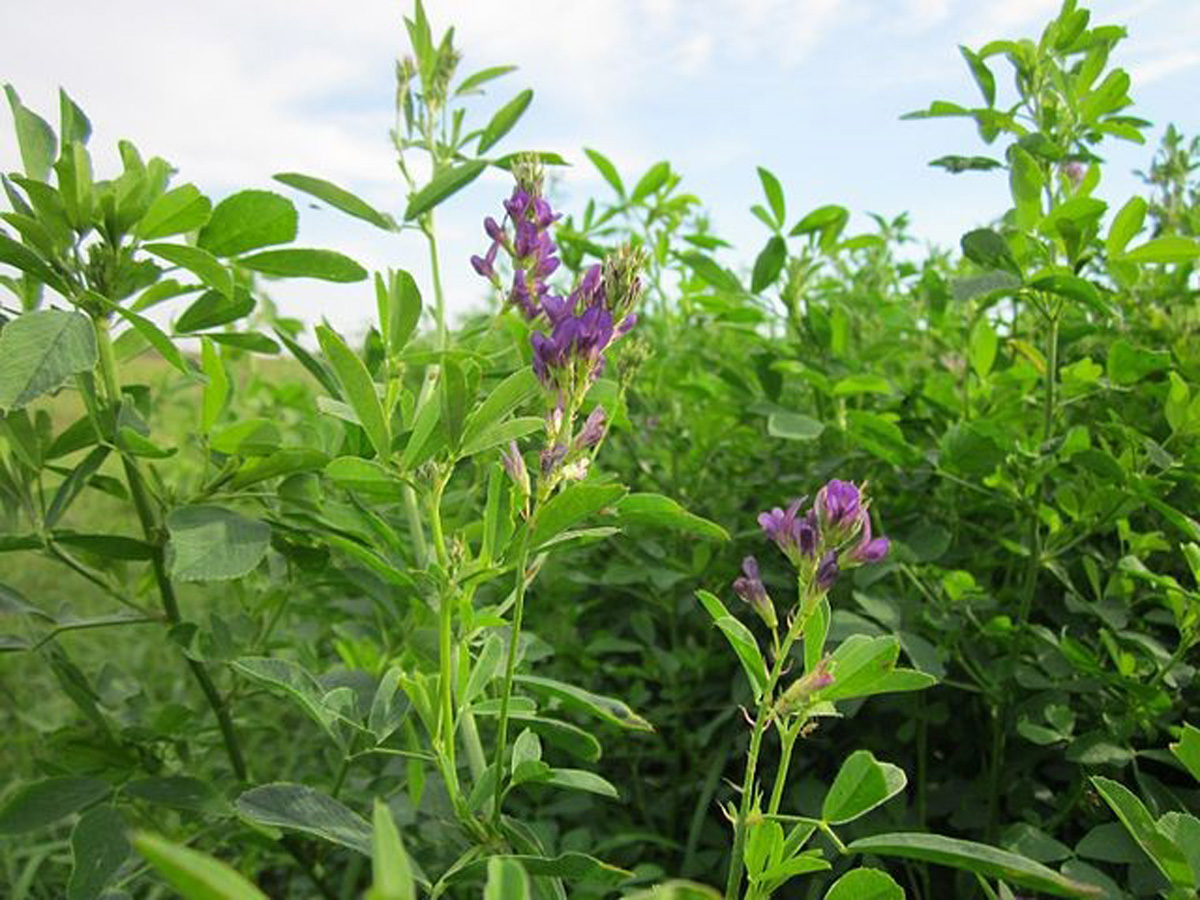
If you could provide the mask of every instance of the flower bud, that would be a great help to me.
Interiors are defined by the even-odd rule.
[[[793,683],[780,697],[775,706],[776,714],[791,715],[802,712],[808,708],[819,691],[833,683],[834,679],[831,669],[831,657],[825,657],[809,672]]]
[[[508,452],[502,452],[502,462],[505,470],[523,497],[527,499],[531,493],[531,486],[528,471],[523,457],[515,440],[511,440]]]
[[[854,538],[861,531],[866,512],[860,490],[854,483],[833,479],[820,489],[814,501],[814,508],[824,547],[839,546]]]
[[[598,445],[603,438],[606,431],[606,413],[602,406],[597,405],[589,415],[583,427],[575,439],[575,451],[583,451]]]
[[[757,560],[752,556],[747,556],[743,561],[742,569],[744,574],[733,582],[733,588],[740,598],[747,603],[770,629],[776,629],[778,622],[773,603],[760,577]]]

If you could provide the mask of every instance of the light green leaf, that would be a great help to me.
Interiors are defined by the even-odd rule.
[[[224,409],[229,396],[230,388],[229,378],[221,354],[208,338],[202,338],[201,348],[202,368],[208,380],[203,393],[201,416],[202,431],[206,434],[210,433],[214,424]]]
[[[530,900],[531,894],[530,882],[526,873],[520,862],[513,858],[491,857],[487,863],[487,880],[484,890],[484,900]]]
[[[1123,785],[1110,779],[1093,775],[1090,780],[1105,801],[1111,807],[1130,834],[1173,885],[1192,886],[1192,873],[1187,859],[1177,845],[1160,830],[1156,822],[1141,800]]]
[[[173,578],[183,581],[230,580],[248,575],[261,562],[268,548],[271,530],[267,523],[247,518],[231,510],[215,506],[195,505],[176,508],[167,517],[166,523],[170,536],[168,551],[169,567]]]
[[[396,502],[402,499],[404,495],[405,482],[378,462],[357,457],[340,457],[331,461],[325,468],[325,475],[340,488],[377,500]]]
[[[625,488],[619,485],[601,485],[585,483],[572,483],[541,507],[534,520],[530,546],[536,548],[585,519],[614,504],[625,494]]]
[[[825,900],[905,900],[905,892],[887,873],[877,869],[861,868],[849,871],[836,881],[825,895]]]
[[[636,184],[631,197],[631,201],[636,204],[644,200],[664,186],[670,177],[671,171],[669,162],[661,161],[652,165]]]
[[[905,771],[894,765],[878,761],[868,750],[857,750],[845,760],[823,802],[822,818],[831,824],[838,825],[853,821],[890,799],[903,790],[907,782]]]
[[[608,184],[612,187],[619,197],[624,197],[625,193],[624,186],[615,165],[603,154],[595,150],[584,148],[584,152]]]
[[[767,429],[769,435],[790,440],[805,441],[815,440],[823,433],[825,426],[819,421],[803,414],[786,412],[774,412],[769,415]]]
[[[331,250],[295,248],[262,251],[249,256],[240,257],[237,261],[240,266],[271,277],[300,277],[340,283],[350,283],[365,280],[369,274],[360,264],[346,256]]]
[[[191,379],[196,379],[196,373],[170,338],[150,320],[127,308],[111,303],[107,306],[131,325],[159,354],[166,361],[178,371]],[[205,369],[205,375],[209,374]]]
[[[411,196],[404,217],[406,221],[410,221],[431,210],[443,201],[475,180],[487,166],[487,162],[483,160],[473,160],[462,164],[443,170],[424,187]]]
[[[133,844],[142,856],[187,900],[269,900],[266,896],[251,883],[226,864],[198,851],[176,845],[154,835],[143,833],[134,837]]]
[[[1200,241],[1180,236],[1166,236],[1153,239],[1129,251],[1119,258],[1124,262],[1147,264],[1162,264],[1183,263],[1200,258]]]
[[[1142,197],[1134,196],[1121,208],[1112,221],[1105,243],[1109,257],[1113,259],[1120,257],[1134,236],[1142,230],[1149,205]]]
[[[618,521],[623,525],[629,523],[645,524],[716,540],[729,540],[729,533],[718,524],[689,512],[673,499],[656,493],[631,493],[622,498],[615,506]]]
[[[563,768],[551,769],[550,774],[545,783],[572,790],[576,790],[595,794],[615,799],[619,798],[619,793],[616,787],[602,777],[592,772],[584,770]]]
[[[142,245],[143,249],[177,266],[181,266],[194,274],[207,285],[228,298],[233,292],[233,282],[231,273],[221,262],[204,249],[187,245],[156,243]]]
[[[56,150],[56,137],[54,131],[46,121],[23,105],[15,89],[6,83],[5,90],[14,121],[19,151],[26,174],[33,179],[45,181],[55,158]]]
[[[756,700],[761,696],[768,680],[767,667],[756,640],[748,628],[737,619],[730,615],[717,597],[709,592],[699,589],[696,594],[738,657],[746,674]]]
[[[211,201],[192,184],[185,184],[161,195],[151,205],[136,226],[136,234],[142,240],[151,240],[191,231],[201,227],[208,222],[212,209]]]
[[[1169,745],[1170,750],[1188,770],[1196,780],[1200,782],[1200,730],[1188,723],[1184,723],[1180,740]]]
[[[1011,884],[1059,897],[1078,898],[1098,897],[1099,892],[1091,886],[1079,883],[1043,865],[1016,854],[978,843],[925,833],[890,833],[859,839],[848,845],[848,852],[929,862],[999,879]]]
[[[24,313],[8,323],[0,333],[0,410],[9,411],[22,408],[34,399],[59,387],[73,375],[92,370],[98,360],[96,335],[91,321],[85,314],[52,309]]]
[[[523,366],[502,380],[473,412],[467,420],[463,435],[464,446],[470,445],[483,431],[501,420],[541,391],[541,385],[531,367]]]
[[[552,679],[529,675],[516,675],[516,681],[533,692],[547,695],[556,698],[568,706],[597,717],[623,728],[651,732],[655,729],[650,723],[631,709],[624,701],[590,692],[582,688]]]
[[[386,804],[377,799],[374,804],[373,819],[372,862],[373,884],[368,895],[368,900],[416,900],[417,895],[411,865],[390,810]]]
[[[1013,198],[1017,226],[1024,231],[1032,231],[1037,225],[1042,216],[1041,195],[1044,184],[1043,176],[1038,164],[1030,154],[1019,146],[1014,145],[1010,151],[1010,190]]]
[[[248,820],[257,824],[299,831],[354,850],[368,857],[372,856],[372,830],[367,821],[333,798],[305,785],[280,782],[256,787],[241,794],[235,803],[238,812]]]
[[[392,217],[378,210],[351,192],[323,179],[299,173],[279,173],[274,176],[275,180],[311,195],[327,203],[334,208],[388,231],[399,230]]]
[[[229,257],[266,246],[287,243],[295,239],[298,225],[298,217],[295,207],[289,200],[273,192],[258,190],[244,190],[225,198],[213,209],[209,220],[198,236],[197,245],[215,256]]]
[[[379,458],[383,460],[389,459],[391,438],[389,426],[375,385],[364,363],[345,343],[339,335],[327,326],[319,325],[316,330],[319,343],[335,372],[347,399],[353,408]]]
[[[477,150],[478,154],[482,155],[498,142],[511,130],[530,104],[534,91],[527,89],[522,91],[515,97],[496,112],[481,134]]]

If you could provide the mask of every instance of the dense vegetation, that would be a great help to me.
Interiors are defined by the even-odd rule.
[[[554,210],[554,153],[498,153],[533,97],[524,90],[476,128],[471,105],[508,67],[461,76],[451,32],[435,34],[419,2],[407,24],[412,53],[398,64],[396,149],[408,205],[393,216],[313,174],[280,173],[276,190],[246,189],[214,203],[162,160],[121,143],[122,172],[102,181],[91,172],[88,117],[63,93],[57,132],[7,88],[22,159],[2,181],[9,209],[0,215],[0,630],[0,894],[25,898],[211,898],[614,897],[1196,897],[1200,879],[1200,733],[1195,649],[1200,640],[1200,185],[1200,144],[1170,129],[1145,172],[1146,194],[1110,205],[1097,197],[1108,141],[1142,141],[1150,124],[1131,115],[1130,77],[1108,61],[1123,33],[1068,1],[1039,37],[962,50],[982,105],[937,101],[909,118],[971,118],[983,144],[937,160],[949,178],[1007,178],[1013,203],[950,252],[914,260],[904,216],[852,235],[842,206],[790,212],[783,185],[761,168],[763,248],[743,271],[669,162],[625,178],[601,152],[584,151],[612,191],[563,216]],[[516,184],[482,228],[474,269],[493,286],[494,305],[452,328],[445,313],[439,258],[434,212],[492,165],[511,171]],[[404,269],[373,274],[337,251],[295,247],[297,207],[284,193],[320,202],[390,232],[416,228],[427,240],[435,277],[422,287]],[[298,277],[365,283],[379,310],[363,340],[280,316],[266,295]]]

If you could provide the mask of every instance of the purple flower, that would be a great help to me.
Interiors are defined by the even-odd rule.
[[[834,682],[830,657],[823,657],[815,667],[788,687],[776,704],[777,711],[786,714],[794,714],[802,711],[808,707],[820,691]]]
[[[557,443],[552,446],[544,448],[540,454],[541,475],[545,477],[550,475],[559,467],[566,456],[569,448],[565,444]]]
[[[742,569],[744,574],[733,582],[733,588],[740,598],[748,604],[770,629],[777,628],[777,618],[773,604],[760,577],[757,560],[752,556],[747,556],[743,561]]]
[[[848,565],[858,565],[878,563],[886,557],[890,550],[890,541],[885,535],[873,539],[869,516],[864,515],[862,527],[858,543],[845,555],[843,561]]]
[[[818,540],[818,532],[815,521],[811,512],[803,517],[798,516],[804,498],[793,501],[786,511],[778,507],[758,515],[758,522],[766,534],[795,565],[799,565],[804,557],[810,558],[815,554]]]
[[[816,582],[819,589],[823,591],[828,591],[836,581],[840,573],[836,551],[830,550],[824,554],[817,569]]]
[[[575,439],[576,450],[590,449],[600,443],[604,436],[606,429],[606,413],[602,406],[597,405],[589,415],[583,427]]]
[[[485,257],[471,257],[472,265],[479,274],[497,283],[494,261],[497,250],[503,248],[511,258],[513,269],[513,280],[508,299],[510,304],[519,308],[530,321],[540,315],[543,300],[549,292],[545,279],[559,268],[557,249],[549,233],[549,228],[558,218],[546,200],[540,196],[540,175],[526,179],[526,187],[519,183],[508,200],[504,201],[507,222],[503,225],[490,216],[484,219],[484,231],[493,242]],[[504,226],[511,221],[514,234],[511,240]]]
[[[498,250],[500,246],[499,242],[494,242],[489,248],[484,257],[472,256],[470,260],[472,266],[478,274],[495,282],[499,280],[494,267],[494,264]]]
[[[839,534],[858,526],[862,507],[860,491],[854,483],[833,479],[820,489],[816,497],[814,505],[821,528],[835,534]]]

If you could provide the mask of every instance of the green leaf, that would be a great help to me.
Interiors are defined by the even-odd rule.
[[[1118,782],[1099,776],[1092,776],[1090,780],[1103,799],[1110,806],[1129,833],[1171,883],[1182,886],[1192,886],[1192,873],[1187,859],[1179,848],[1160,828],[1143,803],[1123,785]]]
[[[475,180],[487,166],[487,162],[483,160],[474,160],[446,169],[436,175],[431,182],[411,196],[404,217],[406,221],[411,221],[431,210],[443,201]]]
[[[1200,241],[1180,236],[1166,236],[1153,239],[1125,253],[1120,258],[1122,262],[1147,264],[1161,264],[1184,263],[1200,258]]]
[[[857,373],[845,377],[836,382],[832,390],[832,394],[839,397],[852,396],[871,393],[878,394],[893,394],[893,388],[890,382],[882,376],[869,373]]]
[[[960,45],[959,50],[969,67],[976,83],[980,90],[985,102],[989,108],[994,106],[996,93],[995,77],[981,58],[965,46]]]
[[[850,699],[867,695],[874,683],[893,671],[900,649],[898,639],[891,635],[872,637],[861,634],[854,634],[841,643],[834,652],[831,662],[831,668],[834,680],[830,686],[822,690],[820,695],[823,700]]]
[[[229,269],[211,254],[202,248],[185,245],[157,243],[143,245],[143,249],[175,265],[189,270],[207,285],[227,297],[233,294],[233,280]]]
[[[383,676],[372,700],[367,726],[377,744],[381,744],[402,725],[409,710],[409,704],[405,695],[398,690],[403,671],[393,666]]]
[[[534,519],[530,547],[536,548],[585,519],[616,503],[625,493],[625,488],[619,485],[602,485],[578,482],[570,484],[541,507]]]
[[[1188,723],[1183,723],[1180,740],[1169,745],[1170,750],[1188,770],[1196,780],[1200,782],[1200,730]]]
[[[1014,145],[1010,151],[1010,190],[1014,204],[1017,227],[1025,231],[1031,231],[1036,227],[1042,216],[1041,195],[1044,184],[1043,176],[1038,164],[1030,154],[1019,146]]]
[[[505,136],[511,130],[530,104],[534,91],[527,89],[522,91],[514,98],[497,111],[482,132],[476,152],[481,155],[485,153]]]
[[[675,879],[657,884],[650,888],[626,895],[622,900],[722,900],[722,895],[714,889],[704,885],[688,881]]]
[[[800,219],[790,232],[790,236],[800,236],[819,233],[821,247],[831,247],[845,227],[849,218],[849,210],[839,205],[825,205],[812,210]]]
[[[107,304],[109,308],[126,321],[160,354],[162,358],[178,371],[191,379],[195,379],[196,375],[191,365],[186,361],[181,352],[171,339],[152,321],[127,308],[114,304]],[[205,368],[205,374],[211,376]]]
[[[767,431],[769,435],[790,440],[803,441],[811,441],[817,439],[823,433],[825,426],[819,421],[803,414],[786,412],[772,412],[768,419]]]
[[[401,353],[418,326],[422,309],[422,300],[419,288],[411,275],[407,271],[401,270],[390,274],[386,283],[380,273],[376,274],[377,302],[380,314],[381,329],[385,337],[388,351],[392,356]]]
[[[360,264],[346,256],[331,250],[298,248],[288,248],[264,251],[237,259],[240,266],[271,277],[301,277],[340,283],[350,283],[365,280],[369,274]]]
[[[62,154],[54,166],[59,186],[59,192],[69,223],[75,231],[81,234],[89,230],[92,224],[93,198],[93,181],[90,157],[82,143],[73,142],[65,147]]]
[[[516,675],[516,681],[533,692],[545,694],[558,699],[567,706],[597,717],[623,728],[652,732],[653,726],[621,700],[593,693],[582,688],[552,679],[529,675]]]
[[[122,788],[122,794],[150,803],[174,809],[211,813],[228,813],[230,804],[210,783],[186,776],[165,776],[139,779],[125,784]]]
[[[928,165],[942,168],[953,175],[968,171],[989,171],[1003,167],[1003,163],[990,157],[975,156],[947,155],[931,161]]]
[[[521,438],[545,428],[545,419],[541,417],[517,417],[501,422],[495,423],[485,429],[469,441],[464,439],[460,455],[465,458],[499,446],[507,447],[510,441]]]
[[[0,410],[9,411],[22,408],[38,397],[58,388],[73,375],[92,370],[98,359],[96,336],[91,320],[84,314],[53,309],[46,309],[24,313],[8,323],[0,333]]]
[[[990,229],[976,229],[964,235],[961,240],[961,245],[964,256],[984,269],[1006,271],[1019,276],[1020,270],[1007,241],[998,233]]]
[[[524,869],[516,859],[493,856],[487,861],[487,880],[484,890],[484,900],[530,900],[531,894],[530,882]]]
[[[388,231],[397,231],[398,227],[392,217],[378,210],[351,192],[323,179],[299,173],[287,172],[274,175],[275,180],[311,195],[327,203],[334,208]]]
[[[490,81],[516,70],[518,66],[510,65],[502,65],[483,69],[470,75],[460,83],[455,92],[456,96],[467,93]]]
[[[214,256],[223,257],[233,256],[265,246],[288,243],[295,239],[298,226],[298,215],[294,206],[289,200],[272,192],[260,190],[244,190],[225,198],[213,209],[209,220],[198,236],[197,245]]]
[[[851,754],[843,763],[823,802],[822,817],[828,824],[839,825],[852,821],[881,805],[903,790],[907,782],[906,776],[903,770],[893,764],[880,762],[867,750],[858,750]]]
[[[541,392],[541,385],[531,367],[526,366],[518,369],[501,381],[472,413],[467,420],[463,434],[464,445],[468,445],[475,441],[484,431],[503,419],[513,411]]]
[[[404,497],[405,482],[377,461],[347,456],[334,459],[325,468],[325,475],[340,488],[378,501],[397,502]]]
[[[924,861],[999,879],[1011,884],[1059,897],[1085,898],[1099,896],[1097,889],[1070,879],[1041,864],[1013,853],[982,844],[937,835],[918,833],[893,833],[873,836],[856,840],[847,847],[847,852]]]
[[[1106,249],[1111,260],[1121,257],[1130,241],[1142,230],[1149,205],[1142,197],[1134,196],[1124,205],[1114,218],[1105,241]]]
[[[636,184],[630,199],[632,203],[640,203],[665,185],[671,175],[670,163],[666,161],[661,161],[652,165]]]
[[[205,337],[201,339],[201,358],[202,368],[207,378],[203,393],[201,409],[201,425],[203,433],[209,434],[224,408],[230,393],[230,384],[228,374],[221,354],[209,338]]]
[[[0,834],[19,834],[40,829],[52,824],[69,815],[100,801],[110,794],[111,788],[107,783],[96,778],[61,776],[44,779],[24,786],[11,795],[0,811]]]
[[[140,240],[151,240],[192,231],[208,223],[212,209],[211,201],[192,184],[185,184],[160,196],[153,202],[137,224],[135,231]]]
[[[491,865],[493,860],[511,861],[520,865],[527,873],[536,878],[557,878],[573,882],[584,882],[608,885],[616,885],[630,877],[631,873],[582,853],[567,852],[554,857],[523,855],[494,856],[487,859],[479,859],[454,871],[446,880],[453,882],[482,877],[486,867]]]
[[[67,891],[67,900],[93,900],[100,897],[130,853],[131,847],[125,835],[125,823],[121,815],[112,806],[99,806],[90,810],[79,819],[71,833],[72,869]]]
[[[97,472],[109,453],[109,447],[101,445],[94,448],[87,455],[68,475],[60,484],[45,516],[45,526],[54,527],[58,521]]]
[[[77,141],[82,144],[86,144],[91,135],[92,127],[88,118],[81,108],[74,102],[61,86],[59,90],[61,146],[64,148],[73,141]]]
[[[386,804],[377,799],[374,804],[373,819],[372,860],[373,884],[368,895],[368,900],[416,900],[417,895],[411,865],[390,810]]]
[[[770,238],[756,259],[752,274],[751,293],[759,293],[775,283],[784,267],[787,257],[786,243],[782,237],[775,235]]]
[[[56,139],[54,131],[49,124],[22,104],[16,91],[11,85],[5,84],[5,90],[14,121],[18,145],[25,172],[30,178],[40,181],[46,180],[56,154]]]
[[[759,165],[757,172],[765,194],[775,219],[777,227],[782,227],[786,216],[786,209],[783,189],[777,178],[769,171]]]
[[[133,844],[141,855],[187,900],[269,900],[254,885],[226,864],[198,851],[171,843],[154,835],[143,833],[134,836]]]
[[[878,869],[861,868],[851,870],[836,881],[825,895],[825,900],[904,900],[906,892],[886,873]]]
[[[240,578],[252,572],[266,555],[271,529],[266,523],[247,518],[231,510],[216,506],[194,505],[175,508],[167,517],[166,523],[170,536],[168,548],[168,563],[172,577],[182,581],[214,581]]]
[[[64,296],[70,296],[71,290],[67,284],[53,269],[28,247],[12,239],[6,235],[0,233],[0,263],[14,266]]]
[[[299,831],[348,848],[368,857],[372,856],[372,830],[367,821],[333,798],[305,785],[280,782],[257,787],[242,793],[235,802],[238,812],[248,820],[257,824]]]
[[[619,197],[624,198],[625,194],[624,186],[616,167],[606,156],[595,150],[584,148],[584,152],[608,184],[612,187]]]
[[[1110,343],[1107,362],[1107,376],[1113,384],[1124,386],[1131,385],[1152,374],[1168,369],[1170,365],[1170,352],[1165,350],[1153,350],[1136,346],[1123,337]]]
[[[617,788],[604,778],[590,771],[575,769],[555,768],[550,770],[549,777],[545,779],[545,783],[566,789],[590,793],[618,800],[619,794]]]
[[[216,290],[206,291],[193,301],[174,323],[174,330],[178,333],[189,333],[213,328],[236,321],[250,314],[255,309],[255,300],[248,290],[241,287],[235,287],[232,298]]]
[[[697,252],[687,252],[679,255],[680,260],[690,268],[704,281],[721,291],[737,294],[743,293],[742,287],[736,276],[720,266],[712,258]]]
[[[379,458],[383,460],[389,459],[391,439],[390,430],[375,384],[362,360],[349,348],[338,334],[327,326],[321,324],[316,330],[318,340],[342,387],[344,395],[354,410]]]
[[[689,512],[673,499],[656,493],[631,493],[620,500],[615,506],[618,522],[645,524],[716,540],[729,540],[729,533],[718,524]]]
[[[697,596],[738,657],[746,674],[756,701],[765,689],[768,679],[768,672],[766,664],[756,640],[748,628],[738,620],[729,614],[723,603],[715,595],[703,590],[697,590]]]
[[[284,694],[294,702],[336,742],[340,739],[333,726],[334,719],[329,709],[323,702],[324,692],[319,682],[310,673],[297,663],[286,659],[265,657],[243,657],[232,662],[233,667],[242,674],[260,684]]]
[[[992,368],[996,357],[999,343],[997,333],[986,316],[980,316],[971,330],[968,355],[972,369],[980,380],[986,379]]]

